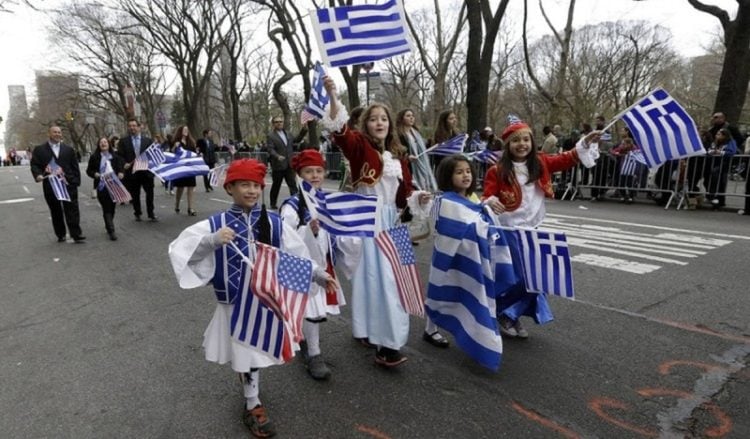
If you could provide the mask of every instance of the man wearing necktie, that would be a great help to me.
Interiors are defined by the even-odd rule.
[[[141,170],[134,172],[132,170],[134,160],[153,143],[152,139],[141,134],[141,125],[139,121],[133,117],[128,120],[128,134],[120,138],[117,152],[124,160],[125,178],[123,182],[131,195],[135,218],[136,221],[141,221],[142,212],[140,196],[141,187],[145,193],[147,215],[151,222],[159,221],[154,212],[154,176],[149,170]]]
[[[68,232],[76,243],[82,243],[85,238],[80,227],[80,215],[77,197],[77,189],[80,184],[80,168],[73,148],[62,143],[62,132],[59,126],[51,126],[48,131],[49,141],[34,148],[30,164],[32,174],[37,182],[42,182],[44,197],[50,211],[54,231],[60,243],[66,241],[66,223]],[[55,196],[49,178],[45,178],[50,174],[50,165],[51,161],[61,168],[64,175],[68,193],[71,201],[59,201]]]
[[[210,169],[214,168],[216,163],[215,154],[215,145],[211,139],[212,130],[208,129],[203,131],[203,137],[197,141],[196,146],[204,161]],[[214,189],[210,186],[208,174],[203,176],[205,191],[210,192]]]

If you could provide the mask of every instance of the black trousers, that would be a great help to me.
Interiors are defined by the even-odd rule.
[[[116,207],[116,203],[112,200],[111,196],[105,188],[104,190],[97,190],[97,197],[98,201],[102,208],[103,213],[103,217],[105,225],[105,230],[109,233],[114,232],[114,225],[113,221],[115,213]]]
[[[135,216],[141,216],[142,214],[140,195],[142,187],[145,194],[147,214],[149,218],[154,217],[154,176],[148,171],[138,171],[128,176],[124,183],[132,198],[132,203]]]
[[[212,188],[209,182],[209,178],[208,174],[204,175],[203,176],[203,180],[206,191],[210,190]],[[207,166],[210,168],[208,169],[212,169],[215,167],[215,163],[207,163]]]
[[[77,187],[68,185],[67,187],[71,200],[70,202],[57,200],[51,187],[48,181],[44,181],[43,186],[43,192],[45,200],[49,208],[54,232],[58,238],[64,238],[66,235],[66,223],[67,229],[71,237],[75,238],[82,235],[82,231],[80,227],[80,215],[77,196]]]
[[[295,174],[291,167],[289,167],[283,170],[272,170],[272,185],[270,191],[270,202],[271,206],[278,206],[277,202],[282,182],[285,181],[289,189],[291,196],[297,193]]]

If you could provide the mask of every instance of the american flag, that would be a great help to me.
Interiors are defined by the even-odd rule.
[[[527,291],[551,294],[575,300],[572,268],[569,250],[565,234],[533,229],[516,229],[520,249],[525,282]]]
[[[447,156],[461,153],[463,151],[464,145],[468,136],[467,134],[460,134],[439,144],[427,149],[424,153],[435,155],[442,155]]]
[[[131,195],[124,186],[121,180],[113,173],[105,173],[100,177],[104,184],[112,199],[116,203],[125,203],[131,201]]]
[[[310,14],[315,34],[323,61],[328,65],[336,67],[372,62],[409,52],[412,48],[402,3],[398,0],[390,0],[382,4],[371,5],[367,4],[318,9]]]
[[[300,117],[302,125],[303,125],[312,120],[322,119],[325,114],[325,108],[330,99],[323,85],[323,78],[325,75],[325,71],[320,63],[316,62],[309,102],[303,110]]]
[[[67,185],[62,168],[57,164],[54,158],[48,163],[46,171],[50,174],[47,177],[49,180],[50,185],[57,200],[62,201],[71,201],[70,195],[67,189]]]
[[[312,279],[312,264],[310,260],[295,256],[265,244],[257,243],[256,257],[251,282],[253,292],[278,318],[283,320],[291,333],[292,339],[296,342],[302,340],[302,319],[305,313],[305,308]]]
[[[663,89],[656,89],[640,100],[632,107],[618,116],[624,120],[631,132],[635,143],[641,148],[647,166],[653,168],[671,160],[697,155],[702,155],[706,153],[702,145],[696,124],[682,106]]]
[[[401,304],[406,312],[420,317],[424,315],[424,301],[420,279],[416,267],[416,260],[407,226],[403,225],[379,233],[375,240],[393,269]]]
[[[167,157],[161,149],[158,144],[154,143],[141,153],[134,161],[133,168],[133,172],[147,170],[166,161]]]

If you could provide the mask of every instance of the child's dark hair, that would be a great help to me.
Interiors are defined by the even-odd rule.
[[[456,154],[443,159],[438,166],[436,176],[437,184],[439,189],[444,192],[455,192],[455,188],[453,184],[453,174],[458,163],[463,162],[468,164],[472,174],[472,179],[470,187],[466,191],[466,196],[472,195],[476,189],[477,177],[476,173],[469,159],[460,154]]]
[[[498,164],[496,165],[499,181],[503,181],[505,184],[512,185],[513,173],[513,164],[512,155],[510,151],[510,143],[514,136],[512,135],[506,140],[504,147],[504,151]],[[541,177],[541,163],[537,153],[537,146],[532,134],[531,139],[531,146],[526,157],[526,164],[528,171],[528,185],[535,182]]]

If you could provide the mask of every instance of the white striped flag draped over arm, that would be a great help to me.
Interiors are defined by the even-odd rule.
[[[533,229],[517,229],[513,232],[517,234],[520,248],[523,267],[524,279],[527,291],[540,293],[551,294],[575,300],[573,276],[569,250],[565,234]]]
[[[311,19],[323,62],[332,67],[339,67],[366,63],[388,58],[411,51],[412,47],[407,28],[403,6],[400,0],[390,0],[382,4],[345,6],[319,9],[311,12]]]
[[[323,78],[325,75],[325,71],[320,63],[316,62],[309,102],[302,111],[300,118],[303,125],[312,120],[322,119],[325,114],[325,108],[330,99],[323,85]]]
[[[173,153],[163,153],[166,158],[165,162],[150,169],[161,181],[170,181],[176,179],[208,174],[210,169],[203,159],[193,152],[180,147]]]
[[[671,160],[697,155],[701,155],[706,153],[699,136],[696,124],[680,104],[675,100],[663,89],[656,89],[619,116],[625,121],[635,141],[642,151],[647,165],[652,168]]]
[[[65,179],[63,170],[56,162],[54,158],[48,163],[47,170],[50,173],[47,177],[56,199],[59,201],[71,201],[70,195],[67,188],[67,183]]]
[[[112,199],[115,203],[128,203],[132,198],[130,194],[124,186],[120,179],[112,172],[108,173],[102,174],[100,178]]]
[[[460,134],[439,144],[429,148],[424,152],[428,154],[448,156],[456,154],[462,153],[466,139],[468,138],[468,134]]]
[[[316,189],[309,183],[298,178],[299,187],[312,217],[319,220],[321,226],[334,236],[344,236],[375,237],[377,222],[378,197],[373,195],[366,195],[344,192],[327,193]]]
[[[403,225],[380,232],[375,239],[376,243],[392,267],[395,276],[399,298],[404,309],[407,313],[418,316],[424,316],[424,302],[421,283],[416,267],[416,260],[407,226]]]
[[[302,319],[305,313],[305,308],[312,279],[312,264],[310,260],[295,256],[268,245],[258,243],[255,262],[251,282],[253,293],[282,320],[288,325],[292,338],[296,342],[302,341]]]
[[[437,209],[435,228],[436,235],[425,305],[427,314],[433,322],[453,335],[458,346],[469,356],[483,366],[493,370],[498,370],[502,359],[502,343],[497,321],[496,299],[499,294],[517,283],[505,232],[490,225],[491,218],[483,211],[483,207],[452,192],[447,192],[436,201]]]

